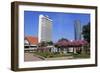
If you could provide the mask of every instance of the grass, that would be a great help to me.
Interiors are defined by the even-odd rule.
[[[90,55],[88,54],[83,53],[85,54],[73,54],[74,58],[90,58]]]
[[[67,54],[61,53],[57,53],[45,52],[34,52],[34,54],[41,56],[45,58],[52,58],[56,57],[54,58],[59,57],[64,57],[73,56],[74,59],[81,58],[79,59],[84,58],[90,58],[90,54],[86,54],[86,53],[81,54],[75,53],[77,54],[69,53],[65,53]]]
[[[57,53],[45,52],[34,52],[34,54],[42,56],[46,58],[50,58],[57,57],[64,57],[71,56],[71,54],[69,54]]]

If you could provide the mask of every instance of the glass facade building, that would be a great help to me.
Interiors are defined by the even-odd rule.
[[[82,36],[82,29],[81,24],[79,20],[75,20],[74,27],[75,36],[75,40],[81,40]]]

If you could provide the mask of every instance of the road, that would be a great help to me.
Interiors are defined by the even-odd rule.
[[[44,59],[40,58],[32,53],[25,53],[24,57],[24,61],[42,61]],[[66,57],[62,57],[50,58],[45,58],[45,60],[64,60],[73,59],[73,56],[70,56]]]
[[[42,59],[38,57],[37,57],[32,53],[25,53],[24,56],[24,61],[41,61]]]

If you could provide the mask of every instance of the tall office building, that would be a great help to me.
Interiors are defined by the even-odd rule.
[[[39,29],[38,36],[39,42],[45,41],[48,42],[52,40],[52,21],[48,16],[40,15],[39,18]]]
[[[75,40],[81,40],[82,36],[82,35],[81,32],[82,34],[82,29],[81,24],[79,20],[76,20],[74,24],[75,37]]]

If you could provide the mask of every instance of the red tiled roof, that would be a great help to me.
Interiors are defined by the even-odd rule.
[[[38,44],[38,37],[30,36],[26,36],[25,39],[31,44]]]

